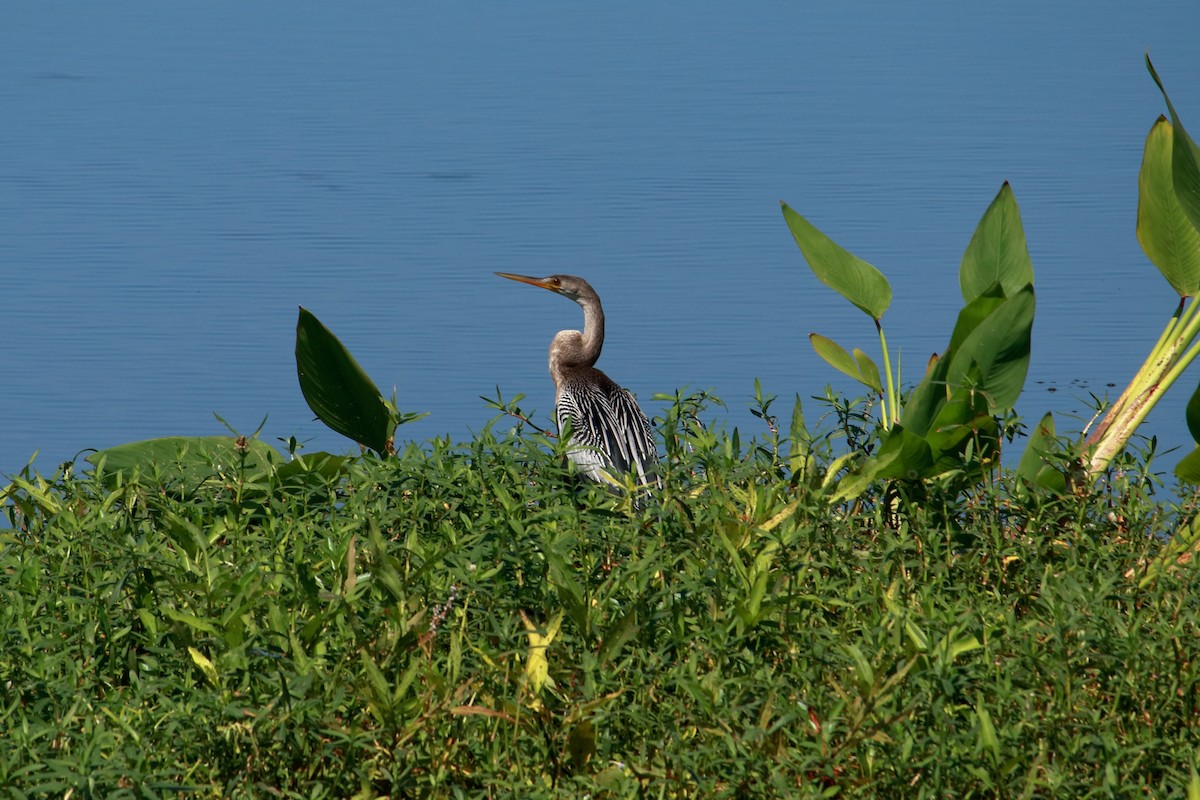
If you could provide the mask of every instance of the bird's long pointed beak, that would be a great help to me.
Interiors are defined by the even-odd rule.
[[[552,291],[557,291],[545,278],[538,278],[517,274],[501,272],[494,272],[500,277],[532,285]]]

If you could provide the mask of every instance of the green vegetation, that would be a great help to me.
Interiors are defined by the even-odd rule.
[[[280,452],[252,436],[154,439],[91,454],[91,473],[41,476],[27,468],[0,490],[0,733],[0,785],[13,797],[765,797],[1200,797],[1200,523],[1193,496],[1181,507],[1160,500],[1153,443],[1138,451],[1135,430],[1146,412],[1199,352],[1200,318],[1186,300],[1200,284],[1200,154],[1173,110],[1152,128],[1143,162],[1138,237],[1182,300],[1147,362],[1095,432],[1061,439],[1049,414],[1030,431],[1015,471],[1001,468],[1000,448],[1026,434],[1013,409],[1026,375],[1034,310],[1033,272],[1014,195],[1005,184],[982,217],[958,272],[964,303],[946,349],[907,393],[893,369],[881,320],[892,299],[887,280],[785,205],[784,218],[815,274],[875,321],[884,365],[814,334],[816,352],[871,391],[865,399],[816,398],[823,414],[810,426],[798,397],[785,424],[756,385],[757,437],[744,440],[709,421],[709,396],[672,396],[659,420],[665,489],[641,508],[569,473],[562,442],[534,426],[515,402],[487,401],[504,414],[469,442],[395,446],[396,427],[414,418],[386,400],[338,339],[304,308],[297,321],[296,360],[301,390],[317,417],[363,446],[358,456]],[[1185,481],[1200,482],[1200,456],[1192,454],[1176,470]],[[1187,409],[1190,429],[1200,442],[1200,390]]]
[[[862,405],[828,400],[827,433],[810,436],[797,413],[788,443],[763,399],[764,438],[748,444],[697,422],[706,415],[696,398],[678,398],[659,425],[667,440],[667,490],[660,506],[635,516],[599,487],[572,485],[551,442],[518,426],[455,445],[438,440],[382,460],[369,454],[322,473],[256,459],[252,444],[214,454],[205,480],[161,462],[154,477],[97,469],[89,477],[17,478],[4,507],[13,528],[0,532],[1,728],[0,784],[15,796],[455,796],[666,797],[857,796],[1193,796],[1200,735],[1200,579],[1183,536],[1167,546],[1155,535],[1176,521],[1153,496],[1147,454],[1120,457],[1099,492],[1065,496],[1011,483],[1007,474],[963,496],[927,482],[896,523],[894,487],[880,482],[847,507],[833,506],[823,488],[836,441],[876,445]]]

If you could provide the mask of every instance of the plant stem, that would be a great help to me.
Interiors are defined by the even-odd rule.
[[[886,393],[881,405],[882,416],[885,430],[890,430],[892,425],[899,422],[899,408],[886,338],[880,320],[876,318],[875,322],[880,340],[883,364],[886,382]]]
[[[1200,353],[1200,344],[1192,344],[1200,332],[1200,314],[1196,302],[1185,310],[1186,299],[1182,297],[1174,315],[1138,372],[1096,429],[1085,439],[1085,444],[1093,448],[1088,461],[1088,473],[1093,479],[1103,472],[1156,404],[1160,396],[1165,393],[1186,368]]]

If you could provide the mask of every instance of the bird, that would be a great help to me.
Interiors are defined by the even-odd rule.
[[[549,348],[549,370],[556,387],[555,412],[560,435],[569,430],[568,458],[587,478],[614,488],[626,485],[618,479],[633,473],[640,488],[662,487],[657,471],[658,453],[650,422],[631,394],[595,367],[604,343],[605,319],[599,295],[586,280],[572,275],[556,274],[541,278],[496,271],[500,277],[543,288],[572,300],[583,309],[584,331],[562,330],[555,335]]]

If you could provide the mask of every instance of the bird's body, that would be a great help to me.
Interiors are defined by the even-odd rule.
[[[611,485],[620,485],[619,477],[632,472],[641,486],[658,485],[656,444],[649,421],[631,394],[594,366],[599,357],[604,341],[604,316],[598,295],[586,281],[575,276],[559,275],[537,278],[506,273],[496,273],[502,277],[541,287],[565,296],[579,304],[584,311],[584,331],[568,330],[558,332],[552,341],[549,353],[549,369],[556,386],[556,416],[560,433],[569,433],[571,445],[567,455],[589,479]]]

